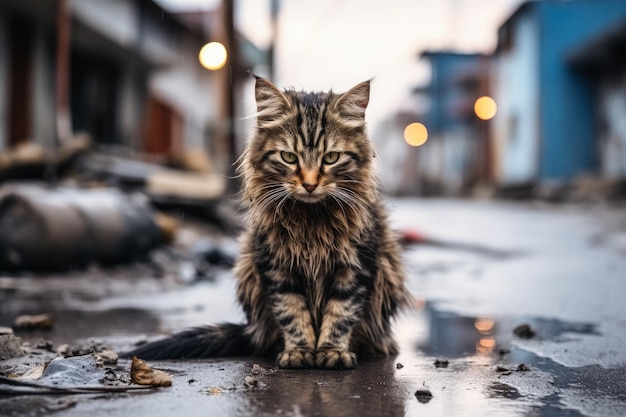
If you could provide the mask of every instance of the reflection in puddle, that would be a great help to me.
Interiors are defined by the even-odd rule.
[[[597,334],[597,329],[593,324],[564,322],[558,320],[523,317],[470,317],[438,310],[434,304],[427,302],[423,310],[410,314],[397,324],[396,331],[402,350],[396,361],[404,364],[396,372],[397,380],[413,393],[419,388],[427,388],[434,396],[426,403],[417,401],[412,394],[405,399],[407,415],[452,415],[473,416],[496,415],[508,416],[529,415],[558,416],[564,415],[579,416],[579,412],[563,405],[554,377],[565,370],[554,368],[552,361],[520,348],[512,329],[525,322],[536,331],[534,341],[558,343],[570,334]],[[521,363],[527,364],[532,371],[522,372],[515,371]],[[497,365],[514,370],[506,375],[497,372]],[[449,361],[449,366],[441,367],[436,364],[443,360]]]
[[[579,334],[598,335],[597,325],[589,323],[565,322],[554,319],[520,317],[469,317],[439,310],[433,305],[427,303],[424,309],[426,322],[421,325],[424,332],[416,343],[416,348],[419,353],[434,357],[461,358],[477,355],[503,354],[509,351],[514,338],[513,329],[518,325],[522,323],[528,324],[535,332],[534,340],[557,342],[567,340],[566,335]]]

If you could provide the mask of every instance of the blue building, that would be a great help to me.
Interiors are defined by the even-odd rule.
[[[425,96],[430,101],[428,111],[424,115],[422,121],[428,130],[429,138],[428,144],[419,149],[417,162],[423,193],[428,194],[460,194],[482,182],[487,182],[490,178],[486,125],[476,118],[473,107],[476,99],[488,92],[489,57],[485,55],[462,53],[451,51],[425,51],[419,57],[429,62],[431,69],[431,78],[428,85],[415,89],[414,92]]]
[[[568,1],[531,1],[522,4],[499,29],[497,49],[494,54],[492,85],[494,98],[498,104],[498,114],[493,121],[493,145],[496,150],[496,176],[500,184],[511,185],[549,181],[566,181],[584,174],[596,174],[600,172],[601,160],[597,137],[593,83],[588,76],[580,72],[568,57],[583,44],[626,17],[626,0],[572,0]]]

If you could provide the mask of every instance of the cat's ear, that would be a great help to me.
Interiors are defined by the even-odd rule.
[[[365,119],[365,111],[369,102],[370,90],[370,79],[357,85],[339,97],[335,105],[335,109],[339,114],[342,119],[355,127],[360,127],[364,125]]]
[[[257,106],[257,122],[260,127],[269,127],[276,121],[280,121],[285,113],[291,106],[289,99],[276,87],[269,81],[261,77],[255,76],[256,80],[255,87],[255,95]]]

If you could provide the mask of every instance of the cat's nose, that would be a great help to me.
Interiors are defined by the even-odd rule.
[[[303,183],[302,185],[307,191],[307,192],[311,193],[317,188],[318,184],[313,184]]]

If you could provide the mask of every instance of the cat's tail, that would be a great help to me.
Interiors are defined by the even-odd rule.
[[[192,328],[157,341],[152,342],[120,355],[123,358],[130,358],[136,356],[141,359],[148,360],[179,359],[195,359],[216,357],[247,356],[254,354],[257,350],[253,344],[250,336],[246,331],[246,325],[240,324],[223,323],[215,325]]]

